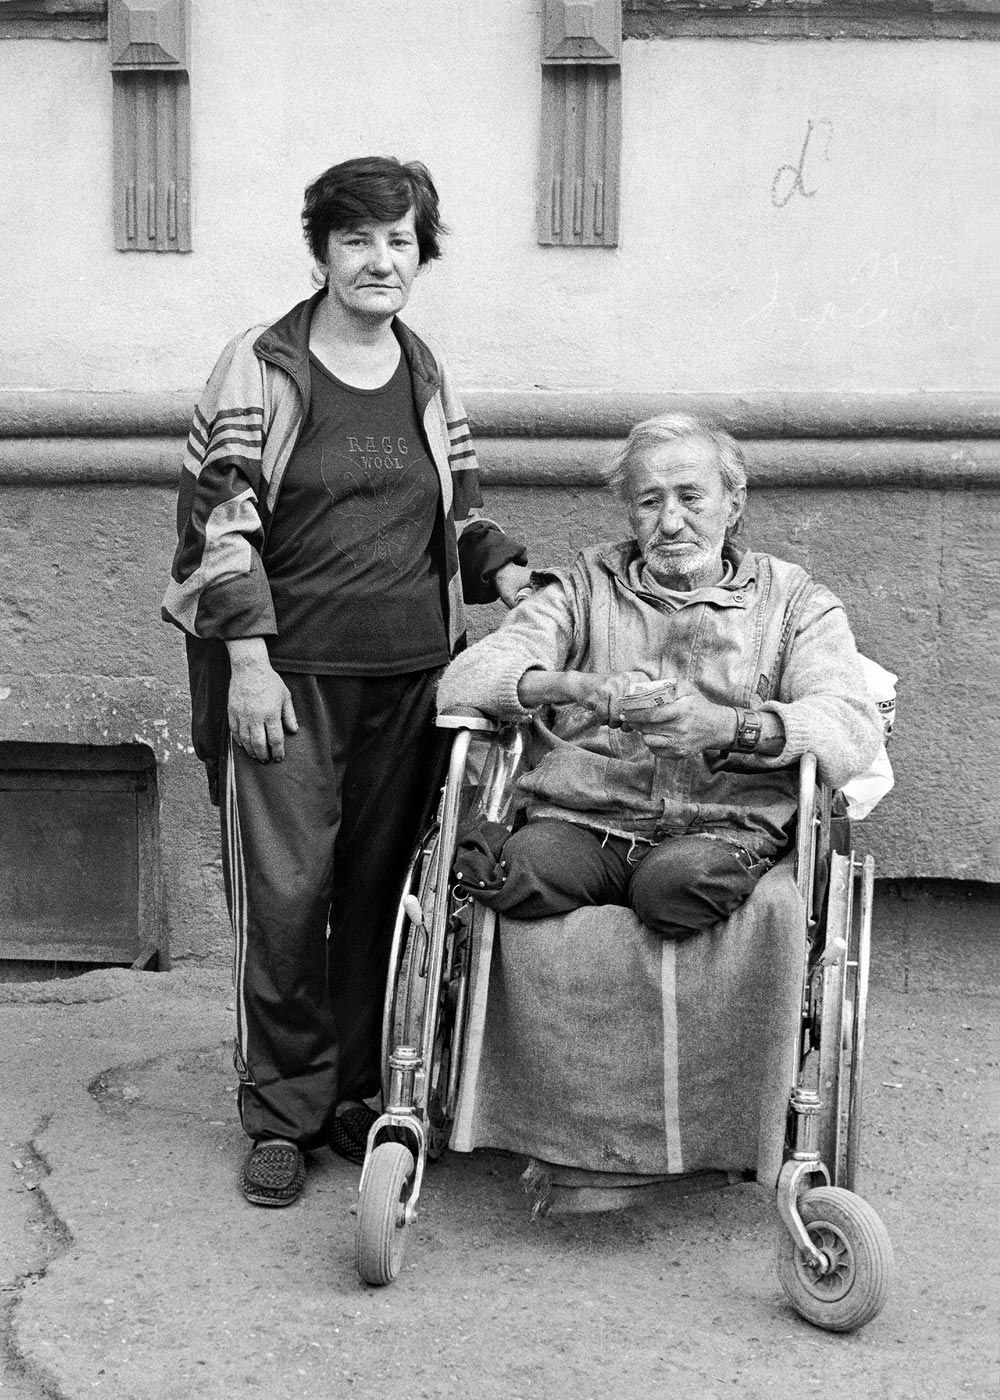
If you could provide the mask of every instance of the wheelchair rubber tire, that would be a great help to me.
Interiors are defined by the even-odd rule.
[[[890,1238],[877,1212],[860,1197],[842,1188],[824,1186],[807,1191],[798,1201],[799,1214],[814,1245],[834,1260],[832,1272],[818,1277],[809,1267],[804,1255],[783,1225],[777,1247],[777,1268],[780,1284],[793,1307],[804,1319],[825,1330],[849,1333],[871,1321],[883,1308],[893,1276],[893,1253]]]
[[[427,1110],[427,1156],[432,1161],[439,1160],[447,1148],[454,1120],[448,1113],[445,1101],[453,1046],[454,1028],[451,1022],[451,1009],[446,1003],[439,1008],[438,1032],[432,1051],[432,1062],[428,1079]],[[446,1090],[443,1096],[441,1089],[442,1081]]]
[[[389,1055],[394,1046],[397,989],[407,943],[413,936],[413,931],[403,907],[405,895],[418,893],[422,851],[418,850],[411,861],[407,873],[397,912],[387,975],[387,986],[383,1008],[381,1048],[383,1099],[388,1102],[390,1087]]]
[[[361,1279],[371,1286],[385,1286],[397,1277],[403,1262],[406,1233],[405,1206],[414,1170],[414,1156],[403,1143],[386,1141],[376,1144],[368,1165],[359,1202],[356,1235],[356,1266]]]

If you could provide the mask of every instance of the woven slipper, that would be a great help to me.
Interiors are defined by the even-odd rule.
[[[246,1199],[254,1205],[280,1207],[292,1204],[300,1196],[305,1180],[306,1170],[304,1156],[293,1143],[279,1138],[255,1142],[247,1155],[241,1172],[240,1187]]]
[[[379,1115],[364,1104],[357,1104],[335,1116],[328,1140],[333,1152],[357,1165],[362,1165],[366,1154],[368,1134]]]

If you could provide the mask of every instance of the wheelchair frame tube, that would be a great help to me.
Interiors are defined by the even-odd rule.
[[[829,1184],[829,1176],[818,1151],[820,1100],[817,1090],[802,1084],[803,1038],[809,1015],[809,937],[818,920],[814,907],[817,848],[821,817],[817,810],[817,763],[813,753],[804,753],[800,759],[798,817],[796,840],[796,885],[803,904],[803,969],[799,1024],[793,1046],[789,1082],[789,1108],[793,1121],[794,1138],[791,1155],[781,1168],[776,1189],[776,1203],[780,1217],[810,1266],[821,1274],[829,1268],[827,1259],[814,1245],[798,1212],[797,1200],[804,1181],[819,1175]]]
[[[467,728],[456,733],[452,748],[447,779],[442,797],[438,840],[434,857],[436,866],[432,873],[429,894],[433,899],[430,925],[427,929],[428,939],[426,984],[428,991],[428,1014],[423,1018],[421,1052],[423,1078],[420,1093],[426,1094],[426,1080],[437,1032],[438,1002],[449,913],[447,894],[450,865],[454,851],[462,789],[465,779],[466,764],[472,735]]]
[[[852,868],[861,870],[861,893],[855,975],[853,1029],[846,1155],[846,1173],[849,1184],[853,1190],[860,1154],[860,1142],[862,1111],[862,1093],[868,984],[869,976],[872,916],[873,912],[875,866],[874,857],[868,853],[860,863],[852,859]]]
[[[516,794],[516,782],[524,762],[527,731],[525,725],[511,725],[501,727],[490,750],[480,782],[480,793],[474,811],[490,822],[506,823],[510,814],[510,808]]]
[[[817,816],[816,787],[817,762],[812,752],[801,755],[799,775],[799,799],[796,850],[796,881],[799,892],[805,905],[807,930],[814,923],[813,908],[817,835],[819,820]]]
[[[440,892],[446,893],[471,734],[469,727],[458,728],[452,747],[448,771],[439,806],[438,834],[433,853],[425,903],[432,904],[430,927],[425,909],[421,909],[422,928],[426,938],[425,1014],[422,1019],[420,1046],[398,1046],[387,1056],[390,1075],[389,1105],[370,1130],[365,1158],[359,1183],[359,1192],[364,1189],[372,1153],[386,1128],[398,1128],[415,1138],[415,1174],[405,1209],[405,1221],[408,1225],[415,1217],[426,1160],[426,1136],[418,1105],[426,1111],[427,1080],[439,1018],[439,995],[450,900],[438,897]]]

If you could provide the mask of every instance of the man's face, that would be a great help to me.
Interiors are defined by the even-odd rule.
[[[392,223],[366,222],[351,228],[332,231],[328,238],[326,254],[329,296],[349,315],[367,320],[387,320],[403,309],[407,302],[413,281],[419,269],[419,249],[412,209],[400,219]]]
[[[647,566],[658,583],[683,592],[717,582],[723,574],[722,549],[728,527],[740,517],[746,490],[730,493],[725,490],[712,443],[699,438],[673,439],[649,450],[630,470],[630,522]]]

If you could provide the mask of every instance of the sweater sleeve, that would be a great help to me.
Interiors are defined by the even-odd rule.
[[[264,534],[259,505],[263,492],[261,463],[264,431],[261,368],[251,348],[255,331],[237,337],[223,350],[196,408],[186,447],[177,504],[178,541],[162,609],[163,618],[193,636],[224,639],[273,634],[277,630],[270,590],[260,556]]]
[[[495,631],[460,654],[451,662],[441,679],[437,696],[438,711],[445,712],[471,706],[504,720],[528,720],[532,714],[521,705],[517,695],[518,685],[525,672],[534,668],[562,672],[573,649],[577,613],[571,579],[562,573],[545,575],[552,580],[516,606]]]
[[[816,755],[820,779],[834,787],[842,787],[848,780],[865,772],[874,759],[882,741],[882,724],[876,705],[869,696],[851,628],[841,603],[828,589],[816,585],[788,647],[776,698],[762,706],[781,717],[786,740],[782,753],[772,758],[754,758],[754,767],[783,767],[809,750]]]

